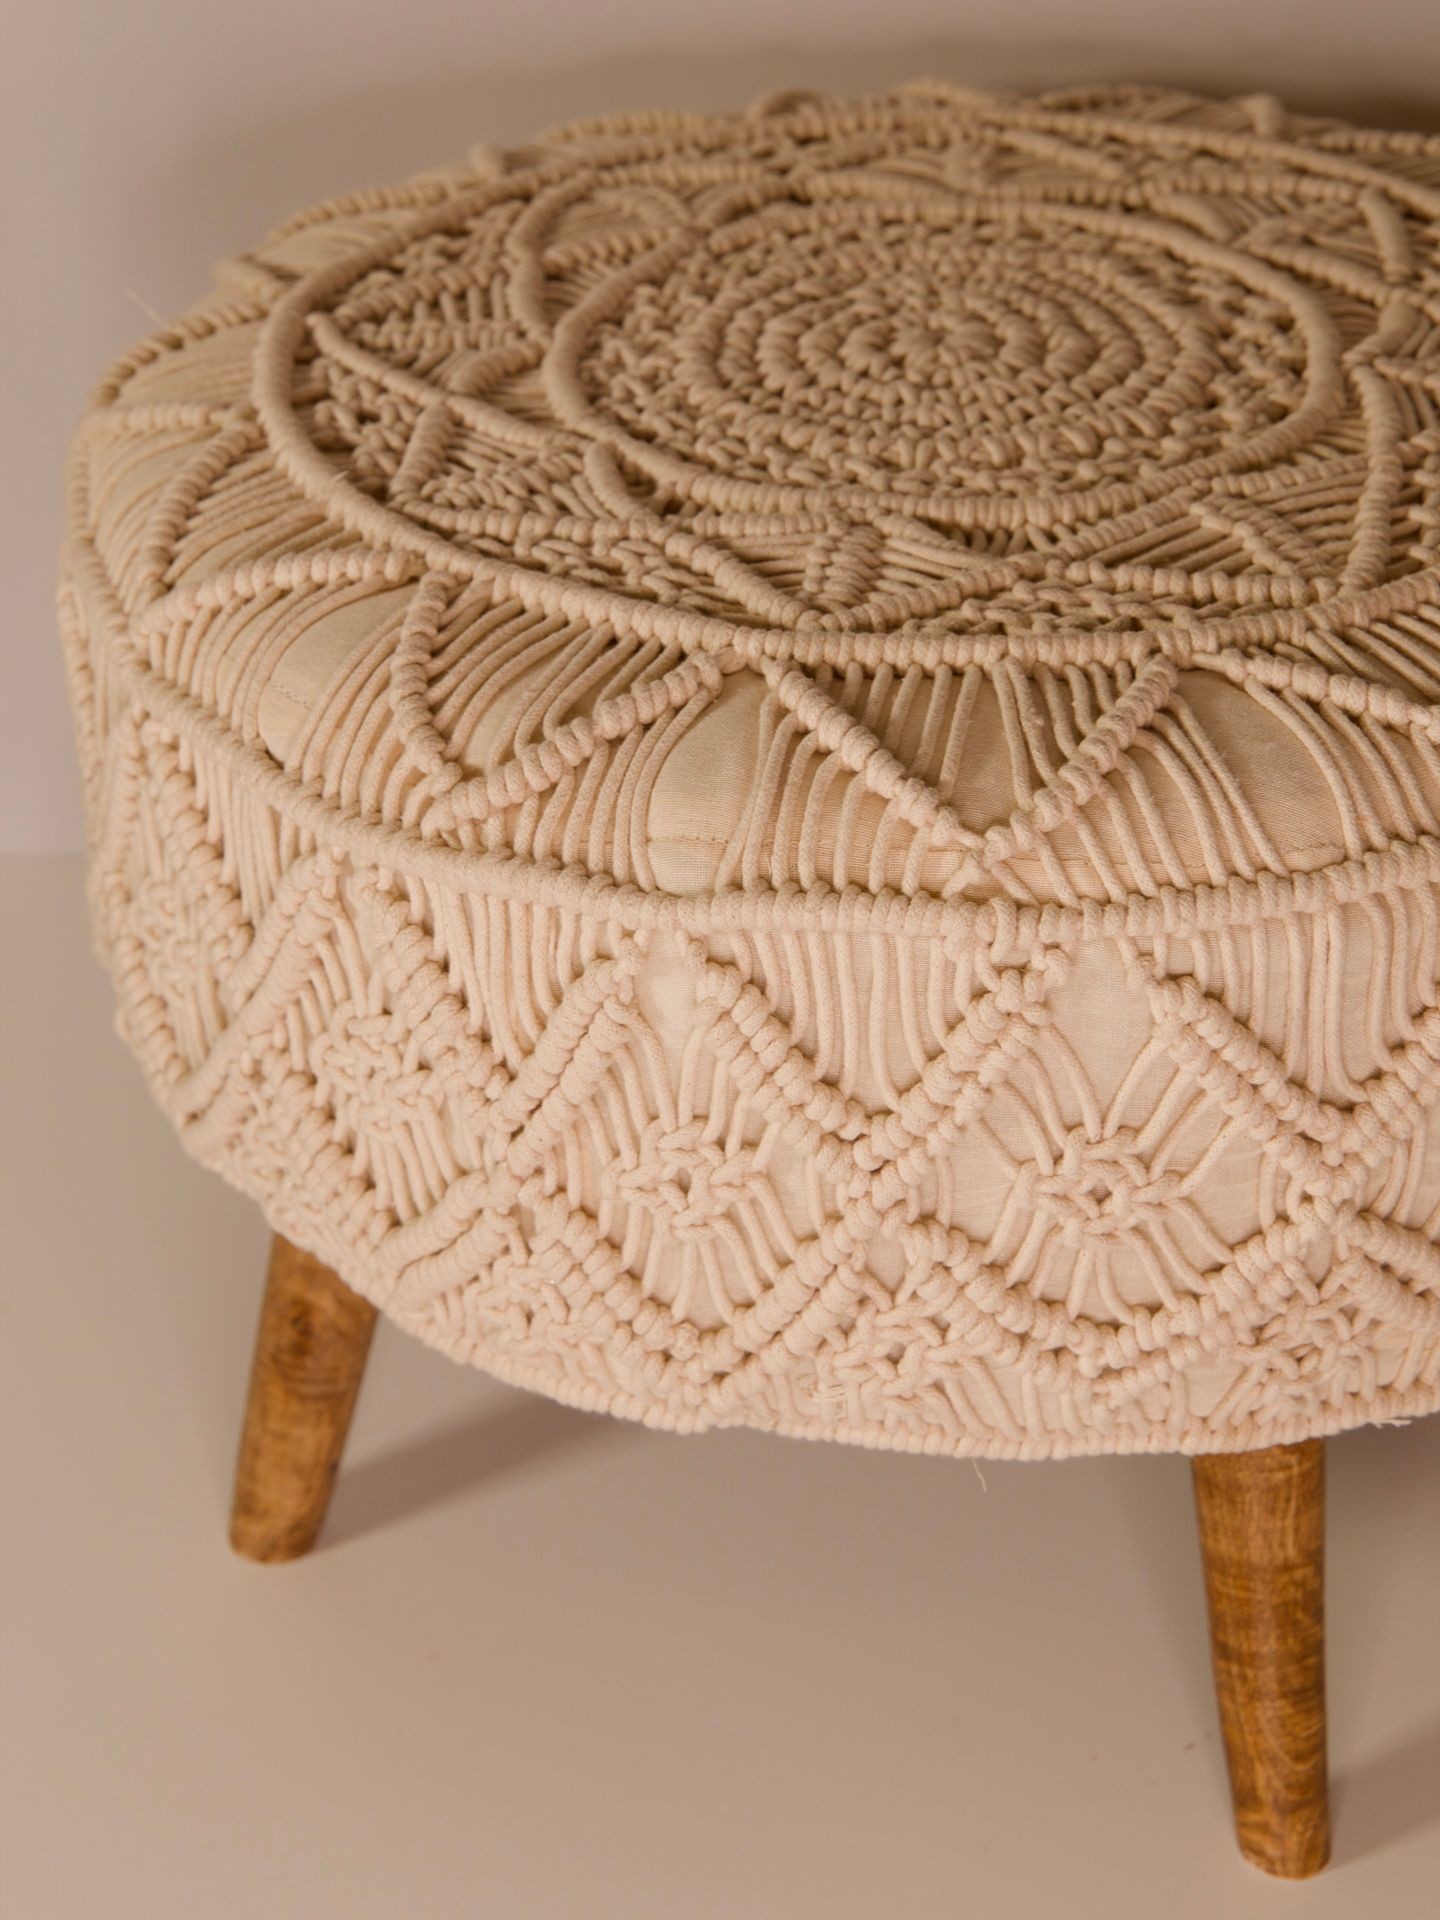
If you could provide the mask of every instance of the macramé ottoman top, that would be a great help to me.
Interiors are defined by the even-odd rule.
[[[1277,103],[1105,89],[1023,100],[927,84],[853,102],[794,94],[713,119],[656,113],[581,126],[301,215],[221,272],[216,293],[121,362],[76,435],[62,609],[90,811],[95,922],[129,1038],[186,1144],[412,1333],[528,1387],[678,1429],[728,1423],[961,1455],[1243,1449],[1440,1407],[1440,141],[1290,117]]]

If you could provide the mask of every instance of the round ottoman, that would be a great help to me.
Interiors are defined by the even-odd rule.
[[[685,1431],[726,1424],[917,1451],[1036,1459],[1145,1449],[1196,1455],[1223,1711],[1244,1845],[1277,1872],[1311,1871],[1326,1855],[1320,1623],[1320,1437],[1440,1406],[1440,142],[1139,88],[1009,98],[928,83],[853,102],[791,93],[720,118],[649,113],[587,124],[302,214],[220,272],[214,294],[129,354],[104,383],[75,440],[61,608],[91,818],[93,913],[128,1039],[190,1152],[257,1198],[277,1232],[237,1494],[236,1544],[263,1558],[301,1551],[319,1526],[376,1309],[450,1355],[562,1400]]]

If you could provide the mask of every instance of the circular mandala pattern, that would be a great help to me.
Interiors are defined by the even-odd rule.
[[[275,313],[259,382],[260,409],[288,471],[311,497],[396,546],[431,553],[459,575],[489,572],[523,598],[611,617],[615,602],[684,609],[691,633],[708,618],[723,645],[737,628],[779,637],[836,630],[937,643],[986,631],[1104,633],[1145,618],[1159,632],[1266,606],[1285,609],[1385,595],[1427,562],[1435,545],[1395,469],[1422,461],[1374,368],[1417,351],[1425,302],[1409,289],[1433,264],[1432,189],[1406,175],[1210,120],[1006,105],[917,90],[875,102],[800,104],[746,118],[578,131],[421,215],[381,246],[326,267],[291,291]]]

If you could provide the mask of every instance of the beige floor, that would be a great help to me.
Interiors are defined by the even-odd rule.
[[[6,1920],[883,1920],[1248,1920],[1428,1920],[1440,1873],[1440,1420],[1350,1436],[1331,1446],[1331,1660],[1337,1863],[1305,1890],[1265,1882],[1234,1856],[1209,1689],[1186,1466],[1168,1459],[974,1467],[731,1434],[683,1441],[570,1413],[499,1387],[382,1330],[325,1544],[307,1563],[259,1570],[227,1554],[222,1521],[265,1236],[250,1206],[183,1160],[110,1031],[105,985],[89,958],[75,865],[24,863],[3,875],[3,1271],[3,1913]]]

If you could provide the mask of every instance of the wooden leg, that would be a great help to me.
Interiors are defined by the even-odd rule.
[[[1296,1879],[1319,1872],[1329,1857],[1323,1610],[1324,1441],[1316,1440],[1247,1453],[1200,1456],[1192,1462],[1207,1589],[1213,1666],[1240,1848],[1247,1859],[1268,1873]]]
[[[230,1538],[235,1551],[257,1561],[285,1561],[307,1552],[320,1532],[359,1389],[376,1318],[375,1310],[319,1260],[274,1236],[261,1313],[234,1491]]]

